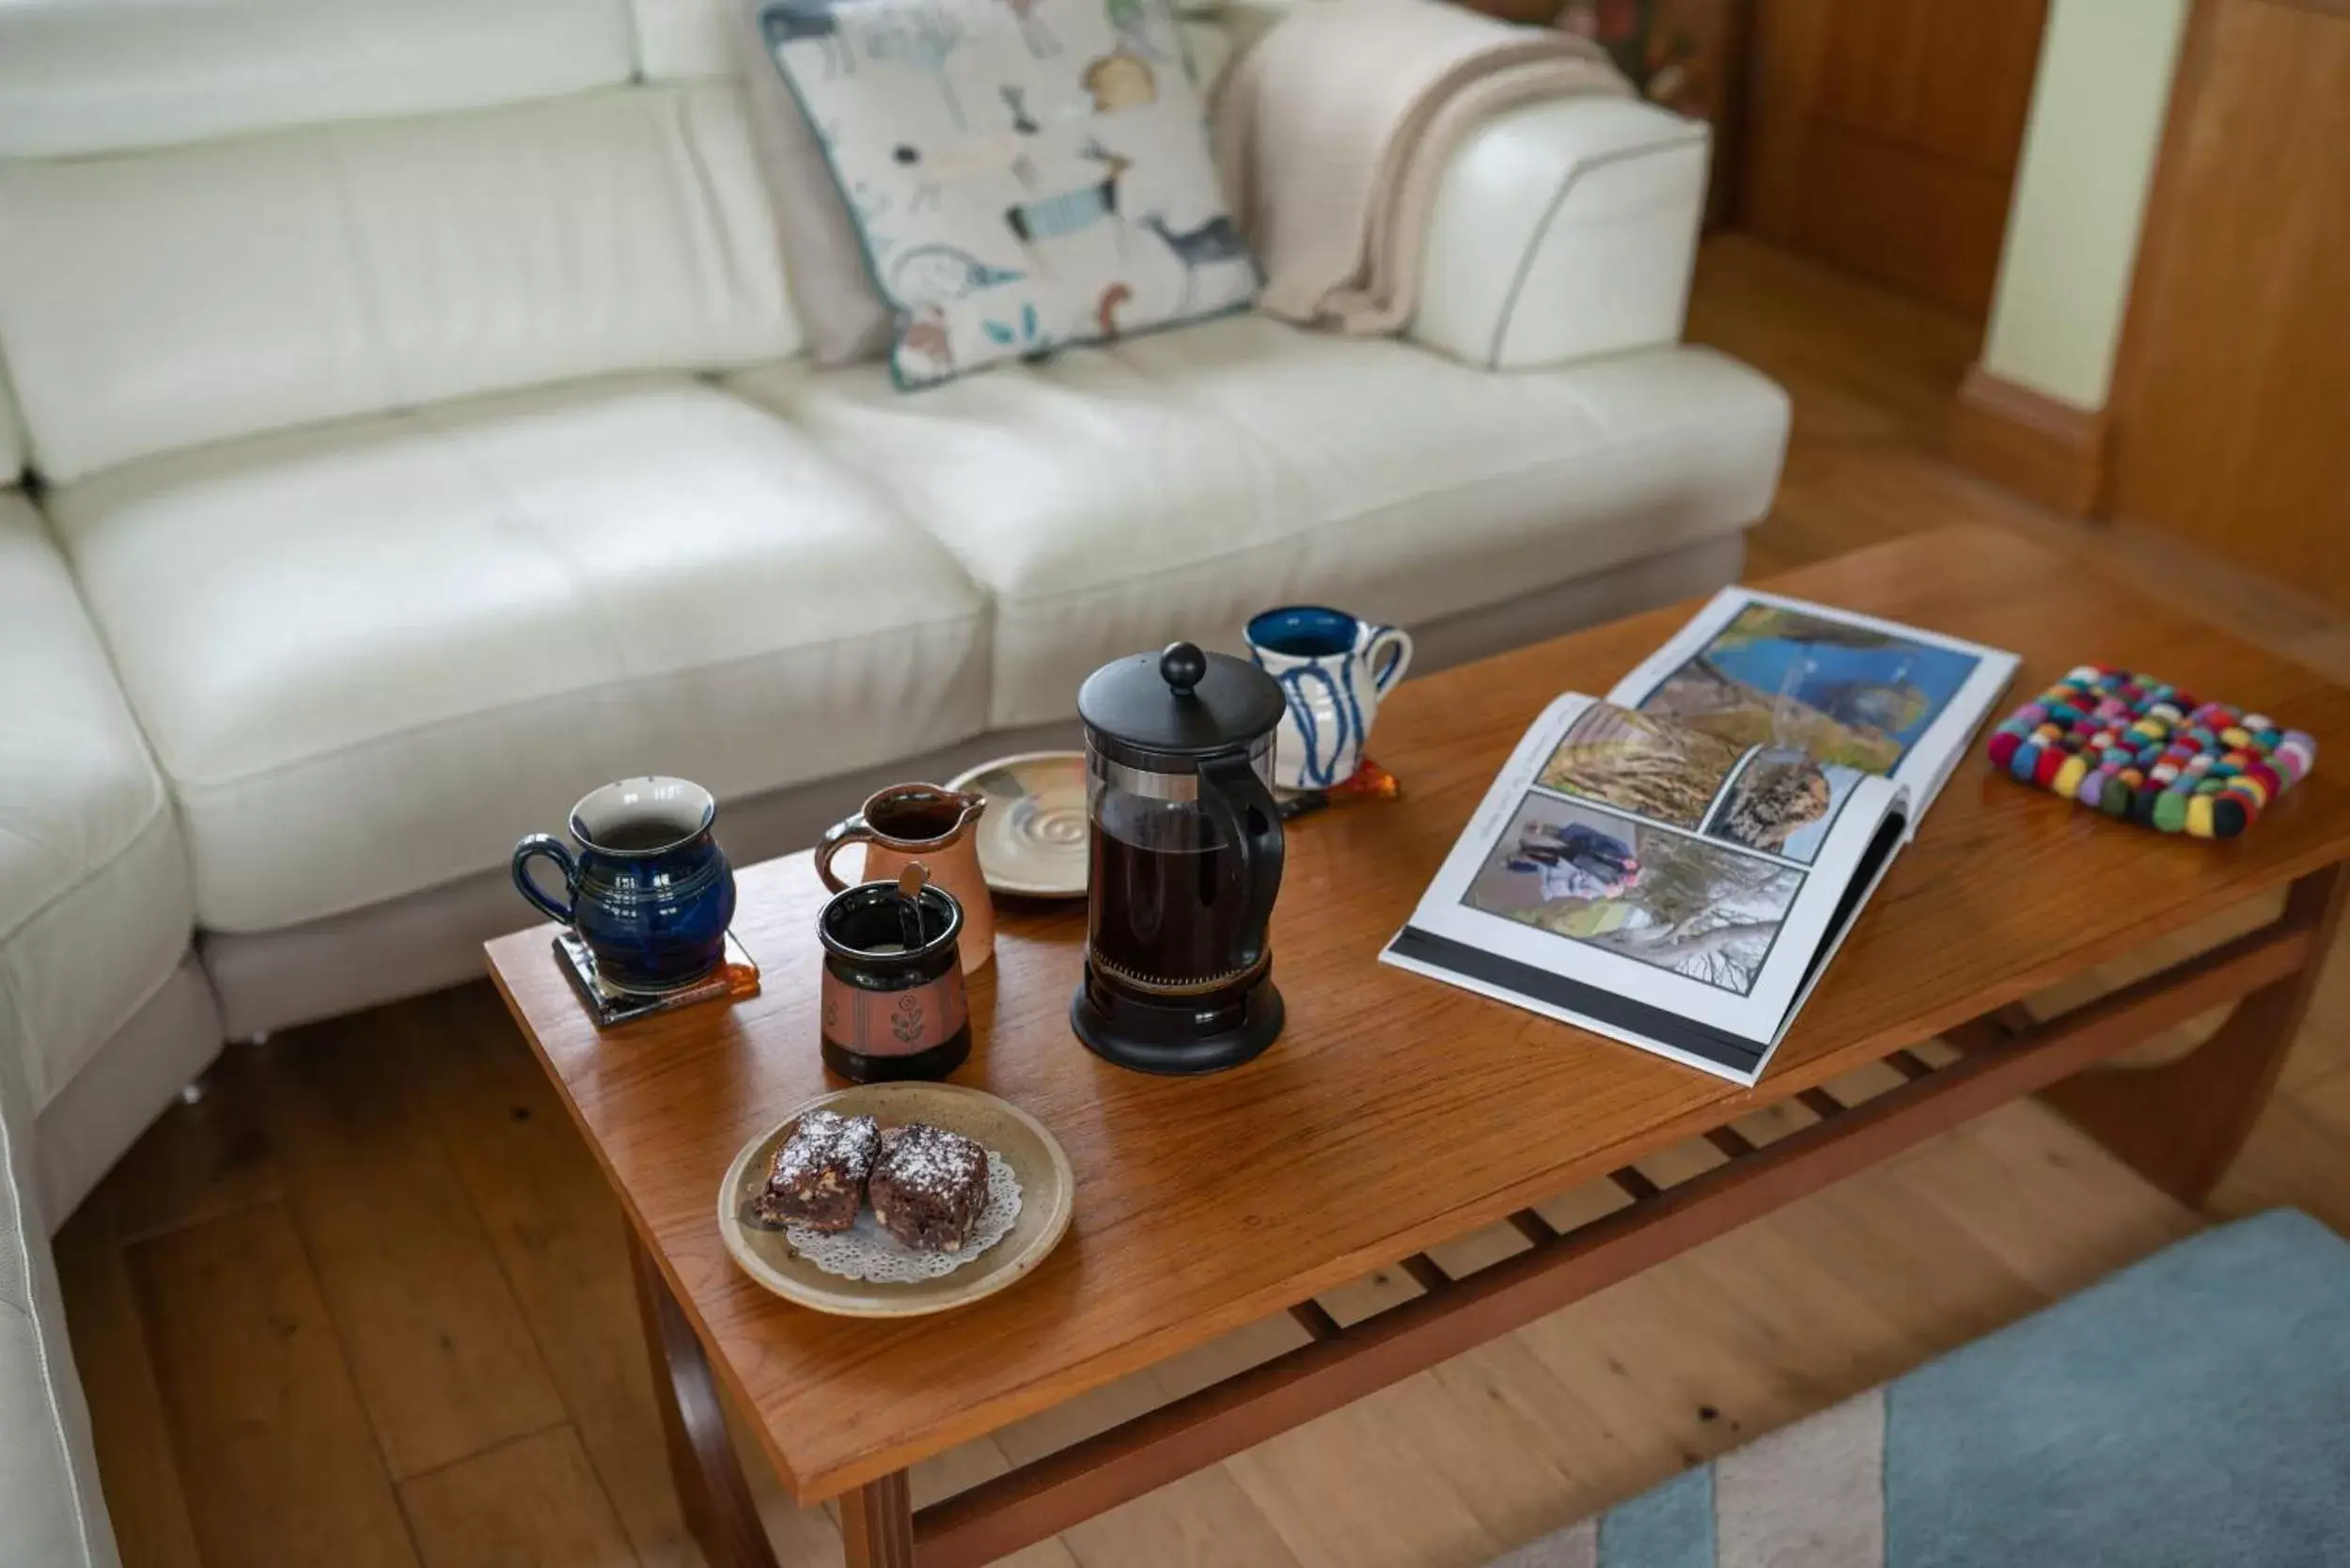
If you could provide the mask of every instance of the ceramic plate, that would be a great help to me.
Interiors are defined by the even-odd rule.
[[[985,763],[956,777],[948,788],[980,792],[990,802],[978,825],[978,847],[983,873],[992,891],[1038,898],[1080,898],[1085,895],[1088,872],[1086,767],[1082,752],[1040,752],[1010,757]]]
[[[863,1317],[906,1317],[944,1311],[984,1298],[1011,1285],[1044,1259],[1065,1232],[1073,1211],[1073,1180],[1066,1154],[1051,1133],[1034,1118],[998,1097],[958,1085],[921,1082],[860,1086],[809,1100],[778,1124],[744,1146],[728,1168],[716,1203],[720,1232],[734,1260],[758,1282],[783,1297],[829,1314]],[[860,1281],[826,1273],[797,1255],[785,1233],[743,1223],[742,1210],[763,1181],[776,1148],[789,1137],[802,1113],[821,1107],[847,1115],[873,1115],[885,1128],[921,1121],[969,1137],[1010,1162],[1022,1188],[1021,1211],[1009,1234],[973,1261],[938,1278],[911,1283]]]

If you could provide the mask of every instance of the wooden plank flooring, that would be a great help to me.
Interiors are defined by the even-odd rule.
[[[284,1168],[285,1196],[393,1477],[403,1480],[556,1425],[566,1414],[488,1235],[426,1104],[426,1087],[398,1046],[407,1016],[396,1011],[353,1019],[326,1050],[282,1049],[256,1080],[264,1125]]]
[[[349,1338],[331,1318],[319,1281],[286,1206],[270,1202],[140,1241],[128,1248],[135,1295],[200,1554],[206,1561],[293,1567],[330,1562],[359,1568],[414,1568],[416,1559],[380,1450],[381,1430],[372,1428],[348,1364]]]
[[[618,1515],[574,1430],[568,1424],[546,1429],[404,1481],[399,1490],[426,1568],[511,1568],[520,1564],[626,1563],[631,1550]]]
[[[197,1103],[172,1108],[59,1236],[59,1264],[108,1496],[129,1568],[695,1564],[668,1483],[616,1210],[587,1152],[485,985],[228,1049]],[[2036,1104],[2013,1106],[1531,1326],[1021,1554],[1019,1568],[1449,1568],[1476,1563],[2056,1299],[2201,1224]],[[1796,430],[1777,510],[1751,540],[1757,575],[1957,518],[1985,519],[2098,560],[2157,593],[2186,593],[2248,635],[2350,680],[2350,622],[2155,540],[2061,523],[1955,470],[1938,456],[1951,393],[1977,346],[1964,322],[1734,236],[1708,245],[1691,311],[1691,335],[1756,363],[1794,394]],[[2338,957],[2267,1116],[2212,1206],[2217,1215],[2295,1201],[2350,1231],[2350,960]],[[927,1464],[916,1478],[924,1499],[974,1482],[1297,1342],[1303,1331],[1284,1316]],[[841,1560],[832,1514],[798,1509],[756,1465],[753,1481],[781,1560],[796,1568]],[[1402,1269],[1382,1270],[1324,1302],[1343,1322],[1418,1294]],[[1438,1249],[1447,1269],[1478,1267],[1525,1245],[1504,1227]],[[1666,1184],[1721,1158],[1701,1142],[1643,1163]],[[1543,1206],[1563,1225],[1622,1203],[1605,1184]],[[1760,1143],[1810,1120],[1792,1105],[1741,1124]],[[2044,1000],[2065,1006],[2132,978],[2120,964]],[[2179,952],[2224,940],[2256,912],[2222,913]],[[2213,1018],[2147,1047],[2171,1053],[2217,1025]],[[1890,1070],[1838,1086],[1853,1095],[1884,1090]]]

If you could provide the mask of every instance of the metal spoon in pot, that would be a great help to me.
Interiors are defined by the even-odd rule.
[[[921,893],[931,876],[925,864],[919,860],[908,862],[901,870],[897,882],[901,936],[905,951],[912,954],[923,946]]]

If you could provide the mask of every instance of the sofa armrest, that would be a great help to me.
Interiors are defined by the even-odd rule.
[[[9,1052],[30,1100],[25,1114],[37,1118],[98,1049],[176,971],[195,929],[189,866],[171,800],[70,570],[37,509],[17,490],[0,490],[0,1052]]]
[[[1638,100],[1580,96],[1526,105],[1496,116],[1465,139],[1438,182],[1424,254],[1420,300],[1404,336],[1480,368],[1520,370],[1679,340],[1707,187],[1711,128]]]

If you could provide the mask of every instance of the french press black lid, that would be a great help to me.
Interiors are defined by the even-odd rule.
[[[1276,729],[1286,705],[1277,682],[1250,662],[1179,641],[1160,652],[1134,654],[1104,665],[1085,681],[1078,695],[1078,710],[1096,752],[1111,760],[1150,770],[1175,760],[1191,760],[1220,752],[1246,748]]]

